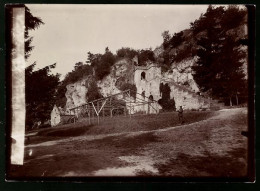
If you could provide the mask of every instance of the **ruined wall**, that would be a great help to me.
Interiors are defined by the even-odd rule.
[[[177,64],[175,62],[172,67],[172,71],[162,74],[161,72],[161,68],[155,65],[151,65],[147,67],[136,67],[134,80],[137,88],[137,93],[138,93],[137,97],[140,99],[144,98],[146,102],[152,94],[153,99],[157,101],[162,98],[160,92],[160,83],[168,84],[171,90],[170,94],[170,98],[174,98],[176,107],[182,106],[186,109],[192,109],[209,108],[209,102],[205,99],[196,94],[199,90],[197,85],[194,80],[192,74],[191,67],[194,61],[194,58],[192,58]],[[147,112],[149,109],[147,105],[139,108],[139,110],[143,110]],[[143,74],[145,74],[145,79]],[[159,109],[161,108],[159,105]],[[145,97],[141,96],[144,95]]]

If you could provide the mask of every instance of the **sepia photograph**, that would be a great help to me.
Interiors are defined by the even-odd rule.
[[[167,180],[200,180],[253,181],[254,171],[254,118],[249,106],[254,101],[250,93],[250,70],[255,64],[249,60],[249,7],[244,5],[211,5],[135,4],[29,4],[13,5],[6,5],[6,22],[8,35],[6,42],[9,51],[7,63],[9,71],[9,123],[7,137],[6,180],[51,180],[57,178],[138,178],[167,178]]]

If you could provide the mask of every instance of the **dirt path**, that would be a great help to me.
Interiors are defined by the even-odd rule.
[[[130,164],[120,168],[112,167],[94,172],[94,175],[121,176],[150,175],[158,175],[163,174],[167,176],[194,176],[194,172],[185,166],[181,169],[178,162],[174,162],[178,167],[174,168],[174,172],[171,170],[173,165],[171,160],[176,161],[181,152],[182,157],[187,159],[187,163],[192,159],[196,157],[199,158],[206,158],[210,156],[215,157],[214,162],[220,157],[226,157],[227,153],[240,148],[246,149],[246,137],[239,137],[243,140],[243,144],[240,142],[232,145],[233,142],[236,142],[236,138],[233,135],[222,137],[222,144],[218,136],[225,134],[222,129],[213,128],[212,132],[205,136],[205,139],[196,143],[201,146],[194,147],[187,139],[185,144],[184,140],[180,143],[183,145],[179,145],[174,141],[175,147],[167,142],[151,143],[144,148],[144,150],[140,156],[136,155],[123,156],[125,160]],[[235,116],[239,114],[246,114],[246,110],[243,108],[237,108],[235,109],[226,109],[218,111],[215,116],[205,120],[186,125],[179,126],[156,130],[129,133],[124,137],[131,137],[146,133],[152,133],[157,136],[157,138],[163,139],[173,133],[178,129],[181,131],[189,129],[191,134],[196,135],[195,131],[202,127],[223,125],[221,122],[226,122],[230,120]],[[246,156],[242,152],[238,160],[245,168]],[[200,170],[200,172],[196,172],[203,176],[215,176],[212,173],[204,172]],[[224,124],[223,129],[230,130],[232,129],[231,124]],[[171,135],[170,140],[175,140]],[[228,140],[231,144],[226,144]],[[213,167],[214,163],[209,165]],[[242,130],[246,130],[245,126]],[[118,158],[122,160],[122,156]],[[166,151],[165,153],[161,151]],[[175,148],[179,147],[179,149]]]
[[[155,130],[120,133],[115,133],[99,135],[88,135],[66,138],[57,140],[40,142],[36,144],[27,144],[25,152],[25,165],[17,169],[13,169],[15,176],[21,175],[37,177],[45,176],[49,177],[64,176],[134,176],[138,175],[142,176],[153,175],[180,177],[193,176],[243,176],[246,172],[247,138],[240,135],[241,131],[247,129],[247,117],[246,108],[235,108],[217,111],[213,117],[194,123],[161,129]]]

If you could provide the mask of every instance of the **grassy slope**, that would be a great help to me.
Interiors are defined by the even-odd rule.
[[[130,131],[135,131],[130,133],[116,134],[109,135],[106,133],[120,131],[121,126],[116,126],[120,130],[109,127],[106,131],[103,126],[99,126],[88,128],[80,126],[71,128],[69,126],[56,128],[54,132],[47,129],[41,132],[41,136],[35,136],[30,140],[30,144],[26,147],[25,161],[25,165],[21,167],[11,169],[14,176],[76,176],[91,176],[97,171],[101,169],[118,168],[126,168],[136,165],[132,162],[128,162],[118,159],[122,156],[136,156],[149,158],[152,162],[152,166],[158,170],[157,174],[150,172],[146,169],[136,171],[136,175],[158,175],[180,177],[194,176],[198,177],[205,176],[243,176],[246,172],[246,155],[247,139],[240,134],[241,130],[245,130],[247,126],[247,120],[246,115],[240,109],[214,113],[218,116],[196,123],[194,123],[166,130],[163,126],[167,126],[170,124],[177,124],[176,119],[170,118],[172,114],[166,114],[152,120],[154,116],[144,116],[151,117],[150,122],[142,123],[142,118],[130,119],[134,127],[137,123],[140,129],[131,128],[125,129],[125,132]],[[197,112],[184,115],[187,123],[195,119],[200,120],[213,115],[209,113]],[[74,131],[74,136],[69,135],[63,131],[66,128],[68,132],[73,132],[74,129],[88,129],[83,132],[84,136],[79,136]],[[53,140],[59,139],[49,146],[39,145],[32,146],[33,144],[40,143],[49,143]],[[98,131],[108,135],[98,140]],[[159,130],[155,131],[140,132],[139,130],[151,130],[159,127]],[[60,131],[63,136],[57,137],[52,135]],[[30,150],[34,152],[30,157],[28,154]],[[117,120],[118,125],[123,123]],[[94,139],[86,139],[90,137]]]
[[[177,112],[168,112],[166,113],[161,113],[157,115],[145,115],[135,116],[131,118],[129,116],[125,117],[120,117],[120,116],[112,118],[108,117],[104,119],[100,118],[100,123],[101,124],[97,125],[97,118],[94,122],[92,119],[92,123],[90,126],[88,119],[82,119],[78,122],[74,124],[70,124],[59,126],[53,128],[41,129],[38,133],[39,136],[58,137],[66,137],[84,135],[107,134],[114,133],[131,132],[147,130],[152,130],[179,125],[178,117]],[[212,112],[206,111],[199,112],[197,111],[185,111],[184,114],[184,120],[186,124],[202,120],[212,116]]]

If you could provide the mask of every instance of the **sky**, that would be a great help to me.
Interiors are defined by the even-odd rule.
[[[30,31],[29,35],[33,37],[33,44],[34,48],[27,62],[27,66],[36,61],[36,69],[55,63],[57,63],[56,67],[53,72],[62,74],[61,79],[74,68],[75,63],[80,62],[86,63],[88,51],[92,53],[104,53],[107,46],[114,53],[119,49],[123,47],[128,47],[136,49],[143,49],[150,48],[154,49],[162,44],[163,40],[161,35],[164,30],[169,30],[170,34],[189,28],[190,23],[199,18],[201,14],[206,12],[208,5],[71,5],[37,4],[27,4],[33,15],[41,18],[45,24],[40,26],[37,30]]]

